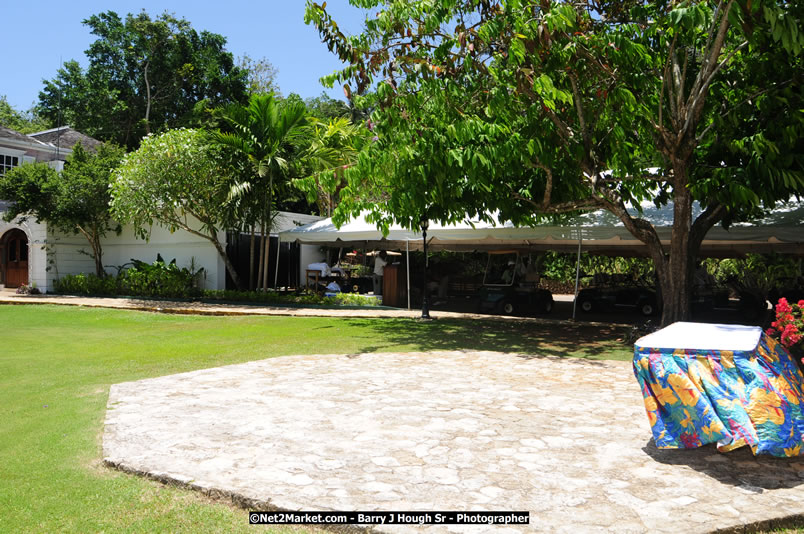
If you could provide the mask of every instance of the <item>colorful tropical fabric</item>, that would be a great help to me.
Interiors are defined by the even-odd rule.
[[[635,347],[634,371],[643,393],[644,401],[656,446],[661,449],[678,448],[692,448],[716,442],[720,451],[725,452],[747,445],[756,454],[765,454],[782,457],[803,455],[804,440],[804,398],[801,371],[781,344],[763,333],[756,348],[751,351],[725,351],[656,349],[639,346]]]

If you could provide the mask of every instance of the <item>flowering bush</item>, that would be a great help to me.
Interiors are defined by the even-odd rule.
[[[772,337],[780,334],[781,343],[788,349],[795,348],[800,350],[804,349],[802,343],[804,328],[804,300],[800,300],[797,304],[791,304],[784,298],[780,298],[775,308],[776,314],[776,321],[771,323],[771,327],[765,332]]]
[[[35,282],[30,285],[23,284],[18,287],[15,294],[26,295],[38,295],[42,293],[36,286]]]

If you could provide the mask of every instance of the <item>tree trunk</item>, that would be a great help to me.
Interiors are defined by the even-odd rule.
[[[151,134],[149,119],[150,121],[151,99],[151,92],[149,80],[148,75],[149,62],[146,62],[144,66],[144,78],[146,89],[146,109],[144,123],[145,121],[146,134]]]
[[[674,215],[668,264],[663,274],[666,279],[662,284],[662,295],[663,299],[662,312],[662,327],[675,322],[689,320],[691,313],[692,284],[694,271],[694,263],[700,246],[691,246],[692,214],[693,198],[687,186],[688,163],[677,159],[673,159],[674,185],[673,197],[674,207]]]
[[[270,230],[265,238],[266,239],[264,251],[265,254],[264,259],[265,267],[263,273],[263,288],[267,291],[269,283],[269,270],[270,248]]]
[[[250,244],[249,267],[249,290],[252,291],[254,290],[254,285],[255,281],[254,276],[254,270],[255,248],[255,226],[256,225],[252,224],[251,229]]]
[[[265,246],[265,261],[264,259],[265,266],[263,274],[263,287],[267,292],[268,284],[268,265],[270,254],[270,236],[273,218],[272,217],[272,197],[273,189],[272,191],[273,183],[272,174],[269,173],[269,183],[267,203],[267,213],[265,230],[267,234]]]
[[[76,225],[76,229],[86,238],[92,250],[92,257],[95,264],[96,274],[99,278],[103,278],[106,274],[104,269],[102,259],[102,247],[100,243],[100,236],[98,230],[94,227],[88,230],[79,225]]]
[[[96,272],[97,276],[102,278],[106,276],[106,273],[104,268],[102,259],[103,255],[102,246],[100,242],[101,235],[98,229],[97,224],[93,224],[92,228],[92,232],[94,244],[94,249]]]
[[[216,237],[211,237],[210,240],[213,244],[223,260],[226,267],[227,271],[230,275],[235,285],[238,290],[242,290],[241,282],[238,274],[234,266],[226,253],[225,249],[219,242]]]
[[[266,280],[263,280],[266,291],[268,290],[268,286],[270,283],[270,279],[268,276],[269,270],[268,266],[271,260],[271,232],[269,231],[267,236],[265,236],[265,271],[262,273]]]
[[[259,258],[258,265],[257,286],[258,291],[262,285],[262,281],[264,265],[264,257],[265,235],[264,219],[263,219],[260,237]]]
[[[95,233],[94,238],[93,251],[94,255],[96,274],[98,277],[103,278],[106,276],[105,270],[103,266],[102,255],[102,250],[100,242],[100,237]]]
[[[213,245],[222,259],[233,282],[238,290],[243,289],[241,280],[234,266],[226,253],[225,243],[223,246],[218,240],[216,232],[209,233],[205,231],[196,230],[190,227],[181,219],[174,219],[170,221],[178,227],[193,235],[209,240]],[[197,213],[190,211],[188,213],[203,223],[206,220]]]

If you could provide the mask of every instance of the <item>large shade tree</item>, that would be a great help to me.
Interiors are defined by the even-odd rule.
[[[90,16],[83,22],[97,38],[86,51],[87,68],[83,69],[77,61],[67,61],[54,79],[47,81],[39,96],[38,108],[43,117],[56,124],[68,124],[98,139],[113,141],[134,150],[144,134],[191,124],[195,111],[206,104],[213,106],[246,99],[248,71],[235,65],[234,58],[225,48],[226,40],[223,36],[206,31],[198,32],[187,21],[166,13],[154,18],[144,12],[123,17],[112,11]]]
[[[340,220],[368,207],[381,228],[394,220],[412,228],[431,218],[444,222],[462,219],[467,212],[487,218],[490,209],[519,224],[586,209],[608,209],[642,242],[653,260],[663,296],[663,323],[670,323],[688,316],[694,261],[706,232],[714,225],[744,219],[804,191],[800,140],[804,123],[802,111],[801,4],[781,1],[601,2],[486,1],[476,0],[388,2],[355,0],[350,2],[377,15],[366,20],[363,34],[345,37],[322,5],[307,3],[307,20],[315,24],[327,45],[349,66],[324,80],[355,87],[355,99],[377,107],[372,119],[377,140],[347,174],[351,184],[341,192]],[[661,205],[673,201],[674,219],[671,243],[662,244],[654,227],[632,208],[647,199]],[[375,85],[377,93],[368,97],[357,96]]]
[[[247,105],[232,104],[218,111],[223,123],[222,129],[213,133],[212,139],[238,154],[248,163],[252,173],[243,179],[232,184],[228,198],[241,204],[261,233],[257,286],[263,289],[268,287],[269,240],[277,192],[288,182],[290,159],[295,152],[294,144],[305,136],[305,127],[307,120],[307,109],[300,100],[279,100],[272,94],[251,94]],[[254,241],[252,237],[251,257],[254,253]]]
[[[84,236],[90,246],[97,277],[105,276],[101,239],[110,231],[120,231],[120,225],[111,218],[109,206],[111,176],[124,154],[124,150],[114,145],[102,144],[91,150],[85,149],[78,143],[67,158],[64,170],[60,174],[45,162],[23,165],[13,169],[0,179],[0,198],[13,201],[4,215],[5,219],[33,217],[37,222],[44,221],[54,229]]]
[[[220,238],[220,232],[234,225],[232,211],[228,199],[232,179],[227,154],[212,143],[202,131],[189,129],[177,129],[144,138],[139,149],[126,155],[116,172],[111,189],[111,207],[113,215],[122,222],[132,224],[140,237],[147,238],[154,223],[175,232],[180,229],[207,240],[215,247],[235,285],[241,290],[241,281],[235,268],[226,253],[226,245]]]

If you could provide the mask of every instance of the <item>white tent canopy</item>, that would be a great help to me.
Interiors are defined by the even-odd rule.
[[[427,232],[428,246],[435,250],[469,251],[503,249],[573,251],[577,250],[580,237],[585,251],[615,255],[647,255],[646,246],[635,238],[613,214],[603,210],[581,215],[563,224],[546,224],[517,228],[510,223],[489,223],[468,219],[458,224],[442,225],[431,223]],[[753,252],[774,252],[804,255],[804,203],[794,202],[780,205],[762,220],[734,225],[727,230],[717,226],[709,231],[702,245],[701,252],[704,256],[730,256]],[[366,222],[365,213],[337,229],[330,218],[279,233],[280,241],[336,247],[395,250],[422,249],[422,233],[404,229],[397,225],[391,226],[387,236],[383,236],[373,223]],[[658,209],[651,204],[644,204],[641,216],[653,224],[663,242],[669,244],[673,214],[672,204]]]

